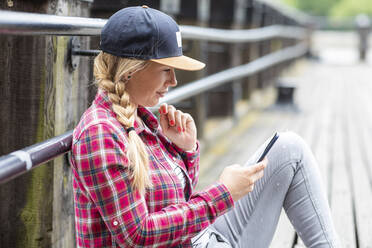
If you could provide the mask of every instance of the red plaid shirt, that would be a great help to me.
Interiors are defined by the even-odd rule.
[[[233,205],[233,201],[225,185],[217,182],[201,192],[193,192],[193,188],[197,183],[199,159],[199,149],[195,152],[185,152],[169,141],[162,133],[156,117],[150,112],[144,108],[138,108],[138,114],[148,127],[142,128],[135,122],[135,130],[148,148],[150,175],[153,184],[153,188],[147,189],[144,197],[131,187],[131,174],[128,168],[128,159],[126,155],[127,141],[127,135],[125,129],[116,119],[105,91],[99,90],[92,105],[83,115],[73,134],[72,156],[73,184],[75,204],[75,215],[77,247],[173,247],[179,245],[183,247],[191,247],[190,239],[203,229],[210,225],[217,217],[227,212]],[[182,188],[180,181],[165,157],[164,152],[185,172],[186,182],[186,188]]]

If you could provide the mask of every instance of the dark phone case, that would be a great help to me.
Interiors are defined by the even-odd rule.
[[[257,163],[261,162],[265,157],[271,148],[279,137],[279,134],[276,132],[273,136],[269,143],[266,147],[264,151],[258,160]]]

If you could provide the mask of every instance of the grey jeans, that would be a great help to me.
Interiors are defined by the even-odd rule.
[[[211,226],[225,237],[233,247],[264,248],[269,247],[278,222],[282,207],[284,207],[286,213],[297,232],[307,247],[341,247],[339,240],[334,228],[328,203],[320,177],[318,165],[312,153],[301,137],[291,132],[283,132],[268,154],[268,165],[264,170],[264,176],[255,183],[254,190],[235,203],[235,207],[227,213],[217,219]],[[245,166],[253,165],[265,147],[266,141],[249,160]]]

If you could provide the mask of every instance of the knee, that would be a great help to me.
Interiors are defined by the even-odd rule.
[[[284,132],[280,132],[279,135],[280,139],[281,137],[282,142],[289,144],[294,144],[292,145],[300,146],[304,144],[305,143],[302,137],[296,133],[292,131],[286,131]]]
[[[285,131],[287,132],[281,132],[279,133],[278,146],[281,151],[282,154],[287,154],[288,158],[292,160],[298,160],[296,161],[302,160],[303,154],[305,149],[308,149],[306,143],[301,136],[300,136],[294,132],[290,131]]]

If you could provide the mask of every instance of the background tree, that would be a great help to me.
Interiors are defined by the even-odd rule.
[[[372,16],[372,1],[370,0],[342,0],[332,8],[330,14],[333,17],[337,18],[354,17],[359,14],[362,13]]]
[[[312,15],[317,16],[327,16],[333,18],[347,18],[354,17],[360,13],[364,13],[372,17],[372,0],[310,0],[312,1],[306,0],[281,0],[282,2],[294,7],[298,8],[300,10]]]

